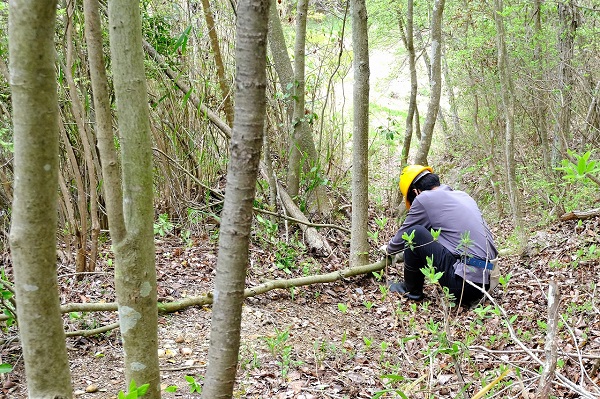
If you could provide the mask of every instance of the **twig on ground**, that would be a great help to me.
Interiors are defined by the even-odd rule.
[[[548,398],[554,378],[554,373],[556,368],[557,354],[557,342],[556,344],[558,325],[558,307],[560,299],[557,285],[553,281],[549,283],[548,300],[548,317],[546,341],[544,350],[545,350],[546,361],[543,367],[543,372],[540,380],[537,397],[540,399]]]
[[[497,307],[503,315],[505,324],[507,326],[510,335],[514,342],[519,346],[534,360],[541,366],[544,363],[530,350],[532,349],[526,347],[524,343],[518,338],[510,323],[509,318],[505,311],[494,299],[487,291],[483,290],[477,285],[467,280],[469,284],[478,289],[491,301],[493,305]],[[596,396],[581,386],[573,382],[561,374],[557,372],[555,376],[569,388],[579,394],[582,398],[591,399],[596,399]]]

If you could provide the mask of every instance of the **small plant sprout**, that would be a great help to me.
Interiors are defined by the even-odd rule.
[[[149,384],[145,384],[138,387],[137,386],[134,380],[132,380],[129,386],[128,393],[123,393],[125,392],[121,391],[118,393],[118,399],[136,399],[141,397],[145,395],[150,385]]]
[[[382,218],[377,218],[376,217],[375,222],[380,229],[384,229],[388,221],[388,218],[386,217],[380,217]]]
[[[414,249],[414,242],[415,230],[414,230],[409,234],[406,232],[403,233],[402,238],[406,243],[406,244],[411,250]]]
[[[367,230],[367,235],[372,241],[377,242],[378,240],[378,238],[379,232],[375,231],[376,232],[368,231]]]
[[[346,314],[348,310],[348,305],[346,304],[340,303],[339,302],[337,306],[341,313]]]
[[[384,301],[385,301],[389,292],[389,288],[384,285],[379,285],[380,293],[381,291],[382,296],[381,300]]]
[[[286,342],[289,338],[289,330],[280,330],[276,328],[275,331],[275,336],[265,336],[264,339],[271,354],[275,356],[282,351],[283,347],[284,347]]]
[[[509,273],[503,276],[501,275],[499,278],[499,282],[502,287],[502,288],[506,288],[511,278],[511,273]]]
[[[374,303],[370,301],[366,300],[364,302],[363,300],[363,305],[365,306],[367,310],[369,310],[373,307]]]
[[[376,281],[381,281],[381,280],[383,276],[383,271],[379,272],[379,273],[375,271],[372,272],[372,273],[376,279]]]
[[[166,212],[162,214],[160,214],[157,220],[154,224],[154,234],[163,237],[171,232],[174,228],[174,224],[169,220],[169,216]]]
[[[561,161],[562,166],[554,168],[563,172],[564,174],[563,179],[572,182],[585,179],[588,175],[592,175],[600,173],[600,163],[594,160],[590,160],[590,156],[592,155],[592,151],[588,151],[581,155],[578,154],[571,150],[566,150],[570,158]]]
[[[420,269],[423,274],[424,274],[426,281],[430,284],[434,284],[438,283],[440,279],[443,275],[443,272],[436,272],[436,270],[434,266],[433,265],[433,254],[431,257],[427,256],[427,266],[423,268]]]
[[[198,381],[192,376],[186,375],[185,378],[190,388],[190,393],[194,393],[194,392],[198,393],[202,393],[202,386],[199,381]],[[202,375],[201,378],[203,378]]]
[[[373,342],[371,338],[365,336],[364,338],[363,336],[363,341],[365,345],[366,350],[369,350],[372,345],[372,341]]]
[[[465,257],[468,256],[468,251],[471,246],[472,246],[473,242],[473,241],[470,237],[470,231],[463,231],[461,235],[461,239],[458,245],[457,249],[460,254]]]

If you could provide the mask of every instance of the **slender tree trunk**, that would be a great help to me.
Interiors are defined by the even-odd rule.
[[[504,23],[502,15],[503,9],[503,0],[495,0],[495,20],[497,32],[498,71],[500,78],[500,86],[504,117],[505,131],[505,164],[507,172],[508,193],[514,224],[519,229],[522,225],[519,192],[516,176],[516,169],[514,151],[515,132],[514,131],[514,92],[505,41],[505,36]]]
[[[541,37],[542,33],[541,17],[542,9],[542,0],[534,0],[533,19],[534,17],[534,39],[535,43],[534,48],[534,61],[537,64],[536,79],[539,83],[539,88],[535,91],[533,100],[535,105],[536,122],[541,144],[543,165],[548,171],[551,165],[550,147],[548,139],[548,128],[547,117],[548,111],[546,90],[543,86],[544,79],[545,61],[542,55],[542,51],[541,47],[542,41]]]
[[[415,158],[415,163],[427,165],[427,158],[431,144],[434,129],[440,106],[441,88],[442,84],[441,77],[441,57],[442,23],[445,0],[435,0],[433,10],[431,22],[431,62],[432,64],[430,78],[431,94],[426,117],[419,148]]]
[[[72,397],[72,387],[61,314],[56,271],[56,238],[58,205],[59,141],[59,129],[58,100],[56,83],[54,38],[57,3],[53,1],[26,1],[17,0],[9,2],[9,21],[10,83],[12,91],[14,137],[14,167],[15,181],[10,238],[11,253],[13,265],[20,337],[24,356],[29,398],[42,398],[65,399]]]
[[[270,0],[269,23],[268,39],[270,52],[273,59],[273,64],[278,76],[281,91],[291,99],[293,92],[294,73],[288,52],[283,31],[277,9],[276,0]],[[293,106],[290,100],[286,100],[286,105],[287,115],[289,119],[287,123],[291,123],[293,112]]]
[[[125,375],[128,385],[133,379],[139,385],[149,383],[150,387],[146,395],[150,399],[160,399],[160,378],[158,361],[157,326],[157,295],[153,227],[154,213],[153,200],[152,147],[141,31],[141,17],[138,1],[110,0],[108,4],[110,43],[119,127],[121,134],[121,147],[123,174],[123,212],[126,234],[124,239],[113,244],[115,253],[115,283],[125,358]]]
[[[352,36],[354,59],[353,63],[354,67],[353,116],[353,152],[352,175],[352,230],[350,248],[350,266],[356,266],[368,264],[368,252],[369,248],[367,232],[368,228],[368,143],[369,123],[369,59],[367,13],[365,0],[352,0]]]
[[[294,109],[292,123],[292,138],[290,142],[289,161],[287,181],[288,193],[293,197],[299,194],[300,175],[302,166],[303,159],[301,145],[301,139],[302,130],[307,123],[305,119],[305,47],[308,0],[298,0],[297,4],[296,27],[296,37],[294,49],[294,79],[292,91],[294,100]]]
[[[229,84],[227,82],[224,65],[221,54],[220,47],[214,20],[210,5],[209,0],[202,0],[202,4],[206,23],[217,70],[217,76],[219,81],[219,85],[223,96],[223,104],[227,122],[229,126],[233,126],[233,108],[231,101]]]
[[[84,151],[84,155],[82,164],[83,168],[87,173],[88,178],[89,206],[88,205],[88,195],[84,192],[78,193],[84,205],[83,209],[85,213],[80,215],[82,228],[82,237],[81,260],[83,268],[81,271],[90,272],[95,270],[98,250],[98,239],[100,228],[98,213],[97,176],[94,163],[94,157],[89,140],[88,129],[84,120],[85,112],[82,104],[79,98],[77,87],[73,75],[73,71],[75,51],[73,47],[73,15],[75,11],[75,6],[73,1],[67,1],[67,13],[68,25],[66,31],[66,62],[65,75],[69,90],[72,110]],[[90,257],[86,259],[86,251],[88,239],[87,226],[88,213],[91,221]]]
[[[249,253],[248,249],[252,218],[252,210],[260,158],[266,107],[265,91],[266,87],[266,43],[269,0],[241,0],[238,4],[236,59],[235,123],[230,144],[230,161],[227,174],[227,189],[222,216],[214,293],[214,299],[207,370],[202,397],[208,399],[231,398],[235,381],[240,339],[242,306],[244,298],[245,279]]]
[[[413,133],[413,124],[415,116],[417,113],[417,96],[418,84],[416,66],[416,57],[414,43],[414,0],[407,0],[406,30],[406,34],[404,30],[402,18],[398,10],[398,17],[401,33],[408,55],[411,83],[411,88],[408,111],[406,116],[405,131],[401,155],[401,166],[407,165]]]
[[[125,229],[123,215],[123,198],[121,184],[121,174],[119,160],[115,149],[114,142],[107,75],[105,66],[103,50],[101,20],[98,0],[84,0],[83,4],[85,17],[85,34],[88,53],[95,117],[95,128],[98,150],[101,158],[104,196],[106,205],[111,239],[115,242],[121,242],[125,235]]]
[[[458,111],[458,107],[455,94],[454,93],[454,88],[451,82],[451,75],[448,67],[447,58],[445,55],[445,49],[443,56],[443,70],[446,86],[446,91],[448,96],[448,100],[450,107],[450,116],[452,120],[452,132],[446,136],[446,141],[450,142],[454,141],[462,136],[462,128],[460,123],[460,119]],[[446,49],[446,46],[443,47]]]
[[[302,168],[311,174],[310,178],[320,178],[319,158],[313,138],[311,125],[305,121],[305,100],[304,89],[306,20],[308,0],[301,0],[298,4],[298,10],[296,32],[294,72],[291,65],[284,36],[275,1],[271,0],[271,8],[269,16],[269,43],[274,65],[278,75],[282,92],[291,96],[294,100],[293,105],[288,103],[287,115],[290,120],[290,135],[287,186],[288,193],[294,197],[298,196],[300,189],[300,177]],[[317,184],[314,188],[313,194],[318,210],[321,214],[328,214],[331,208],[324,185]]]
[[[555,166],[560,163],[560,159],[566,156],[566,149],[568,137],[570,136],[571,114],[571,110],[573,95],[573,75],[571,62],[572,62],[574,47],[574,39],[577,27],[577,20],[575,0],[568,0],[565,2],[558,2],[558,9],[560,28],[558,34],[558,52],[559,56],[558,73],[558,91],[559,97],[557,115],[557,121],[555,125],[552,152],[552,165]]]

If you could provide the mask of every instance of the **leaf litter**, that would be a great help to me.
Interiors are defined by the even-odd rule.
[[[560,291],[557,373],[595,397],[600,397],[598,385],[600,360],[600,323],[597,296],[600,268],[599,217],[581,222],[559,222],[532,235],[522,255],[503,256],[501,266],[506,281],[493,292],[492,298],[506,313],[508,320],[488,301],[473,309],[446,307],[440,291],[436,286],[426,286],[426,299],[419,304],[386,292],[387,283],[401,278],[401,264],[389,266],[379,280],[375,275],[364,275],[332,283],[307,286],[286,291],[277,290],[246,299],[243,311],[240,356],[234,398],[448,398],[471,397],[508,368],[513,370],[488,392],[489,397],[534,397],[539,381],[540,366],[531,355],[543,360],[547,325],[547,294],[549,281],[556,281]],[[192,391],[190,380],[201,385],[206,368],[211,309],[205,305],[159,316],[159,355],[163,387],[176,386],[176,392],[163,391],[163,398],[199,398],[200,394]],[[211,292],[216,264],[216,243],[205,236],[195,237],[191,247],[173,235],[157,241],[156,257],[159,301],[170,301]],[[76,398],[114,398],[125,386],[119,330],[113,330],[103,334],[66,338]],[[344,268],[345,247],[341,239],[332,257],[315,259],[303,254],[295,259],[297,267],[282,268],[274,254],[253,243],[247,281],[250,287],[270,279],[294,277]],[[115,301],[110,256],[107,252],[98,263],[98,272],[76,281],[72,265],[62,264],[59,269],[61,303]],[[3,333],[1,351],[2,361],[13,365],[15,370],[2,376],[0,398],[27,398],[22,356],[16,329],[12,327]],[[117,322],[116,312],[76,313],[64,315],[65,331],[83,331]],[[553,388],[555,397],[585,397],[559,378],[555,378]],[[9,276],[12,270],[6,253],[2,258]],[[511,325],[517,340],[509,334],[507,323]]]

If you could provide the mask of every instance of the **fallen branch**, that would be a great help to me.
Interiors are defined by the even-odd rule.
[[[545,399],[549,397],[552,388],[552,384],[556,367],[557,357],[557,341],[558,319],[559,321],[558,312],[559,298],[558,287],[554,281],[551,281],[549,285],[548,298],[548,314],[547,333],[545,345],[545,353],[546,357],[541,378],[540,379],[537,398],[541,399]]]
[[[560,220],[563,221],[574,220],[578,219],[579,220],[583,220],[591,218],[600,215],[600,208],[595,208],[597,209],[593,209],[586,211],[574,211],[566,213],[560,216]]]
[[[278,182],[278,188],[282,202],[288,213],[294,218],[300,220],[299,226],[305,235],[306,242],[311,249],[321,256],[328,256],[332,253],[332,249],[324,237],[313,227],[307,226],[308,220],[289,195]]]
[[[285,289],[315,284],[327,283],[381,270],[391,263],[391,258],[388,257],[367,265],[350,267],[345,269],[324,274],[288,279],[283,279],[268,281],[254,287],[245,289],[244,294],[245,298],[251,297],[262,294],[275,289]],[[204,306],[213,304],[213,298],[212,293],[196,296],[184,298],[178,301],[158,303],[158,308],[160,313],[170,313],[182,310],[192,306]],[[61,306],[61,313],[80,312],[109,311],[118,311],[116,302],[109,303],[70,303]],[[98,329],[90,330],[85,330],[87,336],[109,331],[105,328],[112,329],[118,327],[118,322]],[[0,314],[0,321],[7,320],[6,316]],[[76,332],[68,332],[67,336],[73,336]]]

